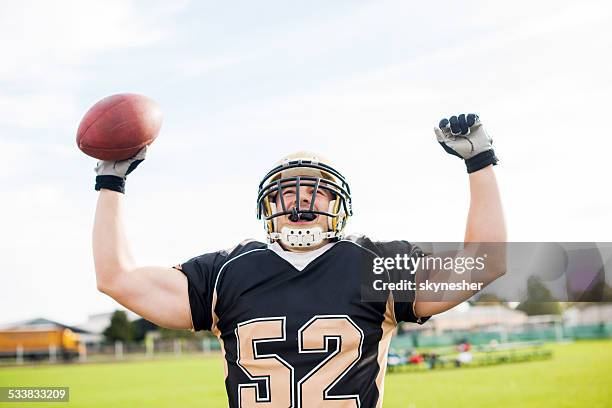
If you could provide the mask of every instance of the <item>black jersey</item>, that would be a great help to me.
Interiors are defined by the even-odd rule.
[[[190,260],[179,267],[188,278],[189,298],[194,330],[211,330],[219,339],[225,359],[225,381],[230,407],[382,407],[383,382],[390,339],[397,323],[401,321],[423,323],[428,317],[416,319],[412,302],[393,302],[393,296],[386,297],[387,301],[363,302],[361,271],[375,257],[394,256],[399,253],[415,254],[419,249],[404,241],[375,242],[363,237],[350,237],[339,241],[300,270],[263,243],[252,241],[241,244],[232,250],[205,254]]]

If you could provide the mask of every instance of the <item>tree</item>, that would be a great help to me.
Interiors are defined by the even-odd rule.
[[[154,331],[159,330],[159,327],[153,323],[143,318],[134,320],[131,324],[133,328],[133,340],[137,342],[141,342],[145,339],[146,335],[149,331]]]
[[[558,301],[555,301],[550,291],[544,285],[539,277],[532,276],[528,279],[527,286],[527,300],[522,302],[517,306],[516,310],[522,311],[529,315],[538,315],[561,314],[561,307]]]
[[[597,302],[600,303],[608,303],[612,302],[612,287],[606,283],[604,281],[602,293],[602,299],[601,297],[602,302]]]
[[[484,306],[501,305],[509,308],[507,301],[503,299],[492,293],[483,293],[478,295],[476,300],[469,300],[468,303],[472,306]]]
[[[126,342],[132,340],[134,335],[134,330],[131,323],[129,321],[125,312],[118,310],[112,314],[110,325],[104,330],[103,334],[108,341],[112,342],[119,341],[117,340]]]

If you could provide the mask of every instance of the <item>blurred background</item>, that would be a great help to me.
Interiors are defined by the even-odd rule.
[[[11,334],[0,370],[0,385],[69,384],[80,406],[117,403],[102,388],[110,376],[135,391],[121,400],[157,406],[215,401],[224,406],[222,367],[216,341],[207,335],[163,331],[127,312],[96,289],[90,238],[96,195],[93,189],[95,160],[82,154],[74,144],[79,120],[89,107],[104,96],[124,92],[141,93],[159,101],[165,116],[164,125],[146,160],[128,179],[126,201],[128,231],[135,257],[141,264],[175,265],[197,255],[232,246],[246,238],[264,239],[263,226],[254,218],[257,183],[282,155],[306,148],[330,157],[352,185],[355,213],[347,230],[384,240],[459,241],[463,237],[469,194],[463,163],[440,149],[432,130],[442,117],[462,112],[478,112],[492,137],[501,164],[495,168],[501,189],[511,241],[611,241],[612,201],[609,186],[611,139],[608,134],[612,30],[612,5],[605,1],[434,2],[380,1],[291,2],[271,1],[221,3],[180,1],[0,1],[0,160],[3,170],[0,174],[0,331]],[[607,304],[549,302],[535,309],[490,298],[487,303],[465,304],[418,327],[403,327],[394,342],[395,374],[389,374],[385,406],[443,406],[447,404],[544,406],[556,395],[556,406],[604,406],[612,400],[608,387],[612,312]],[[539,388],[524,375],[527,371],[544,383]],[[99,370],[96,361],[123,361]],[[448,395],[431,384],[448,384]],[[141,360],[160,367],[143,370]],[[465,364],[481,367],[465,374]],[[65,356],[72,364],[59,366]]]

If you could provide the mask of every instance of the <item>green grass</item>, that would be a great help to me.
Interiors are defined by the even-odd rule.
[[[554,352],[552,359],[548,360],[469,369],[447,370],[437,372],[389,374],[386,379],[385,407],[525,407],[612,407],[612,341],[584,341],[575,343],[546,345]]]
[[[384,406],[407,408],[442,407],[612,407],[612,341],[584,341],[570,344],[548,345],[555,353],[550,360],[469,369],[447,370],[419,373],[387,373]],[[32,403],[28,404],[0,403],[2,407],[58,407],[65,406],[88,407],[227,407],[223,380],[223,364],[220,357],[185,357],[177,359],[117,363],[0,368],[0,386],[69,386],[71,403]]]

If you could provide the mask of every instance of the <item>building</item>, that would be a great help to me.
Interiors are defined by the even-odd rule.
[[[88,334],[88,331],[83,328],[80,328],[76,326],[70,326],[59,322],[44,318],[36,318],[0,325],[0,330],[20,330],[43,329],[69,329],[73,332],[82,335]]]
[[[567,309],[563,314],[564,323],[569,326],[586,325],[595,325],[603,323],[612,323],[612,303],[606,303],[594,304],[588,303],[590,304],[578,304]]]
[[[427,323],[422,326],[412,325],[404,325],[404,331],[419,331],[425,334],[438,334],[448,331],[470,331],[474,330],[485,331],[505,331],[509,329],[519,327],[527,323],[528,319],[526,313],[512,309],[502,305],[480,305],[482,306],[460,307],[456,307],[450,310],[432,317]]]

